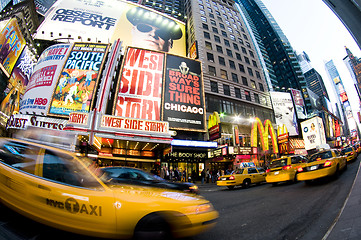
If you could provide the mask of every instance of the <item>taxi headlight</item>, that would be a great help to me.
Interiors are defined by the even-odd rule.
[[[196,206],[192,206],[187,208],[186,211],[187,214],[200,214],[209,212],[214,211],[214,209],[212,205],[213,204],[207,203],[205,204],[198,205]]]
[[[198,188],[198,186],[196,185],[192,185],[194,186],[190,186],[189,189],[197,190]]]

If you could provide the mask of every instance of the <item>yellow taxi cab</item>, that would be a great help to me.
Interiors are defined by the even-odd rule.
[[[105,238],[164,239],[171,237],[186,237],[196,235],[213,227],[218,217],[218,212],[213,208],[212,204],[201,196],[174,190],[141,186],[124,183],[118,184],[101,180],[88,164],[73,153],[55,148],[26,141],[14,139],[0,138],[0,202],[23,215],[41,223],[63,230],[80,234]]]
[[[235,186],[242,185],[243,188],[247,188],[252,184],[257,184],[261,183],[265,181],[265,170],[262,168],[257,167],[253,166],[255,167],[249,167],[241,168],[233,172],[232,174],[228,175],[224,175],[219,177],[217,182],[217,186],[227,187],[232,190]]]
[[[347,160],[347,162],[355,160],[357,157],[357,152],[354,147],[350,146],[346,147],[341,150],[341,155],[345,156]]]
[[[335,176],[337,177],[341,170],[347,170],[347,161],[345,157],[340,155],[338,150],[332,149],[326,149],[328,150],[323,150],[311,155],[308,162],[302,166],[298,167],[297,172],[298,170],[297,180],[309,182],[313,180],[330,176]]]
[[[266,170],[266,182],[275,185],[280,182],[294,182],[298,179],[296,178],[297,172],[297,167],[301,165],[302,163],[306,163],[308,159],[305,156],[301,155],[290,155],[288,156],[283,156],[280,158],[273,160],[270,164],[270,168]]]

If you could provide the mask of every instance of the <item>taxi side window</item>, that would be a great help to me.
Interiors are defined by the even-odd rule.
[[[46,150],[44,155],[43,166],[43,177],[49,179],[60,182],[72,185],[78,186],[82,186],[81,182],[78,178],[76,174],[75,175],[72,166],[70,166],[70,162],[63,159],[65,156],[60,157],[51,151],[50,150]]]
[[[257,173],[257,170],[254,168],[248,168],[248,173],[251,174]]]
[[[37,147],[28,145],[23,143],[13,142],[9,141],[11,142],[7,142],[1,147],[0,152],[0,161],[1,161],[15,168],[19,169],[28,173],[33,174],[35,173],[36,162],[38,155],[40,149]]]
[[[302,162],[302,158],[299,156],[294,156],[296,157],[292,157],[291,160],[291,164],[301,163]]]
[[[263,168],[257,168],[259,173],[265,173],[265,169]]]

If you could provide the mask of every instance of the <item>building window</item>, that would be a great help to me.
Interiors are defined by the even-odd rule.
[[[244,44],[242,39],[240,38],[238,38],[238,42],[242,44],[243,45]]]
[[[260,72],[256,71],[255,70],[257,79],[261,79],[261,77]]]
[[[233,33],[233,29],[231,27],[227,27],[228,31],[231,33]]]
[[[259,89],[262,91],[264,91],[264,88],[262,83],[259,83]]]
[[[241,98],[241,93],[240,88],[236,88],[235,86],[234,90],[235,88],[235,94],[236,98],[242,99]]]
[[[208,29],[208,25],[203,23],[202,22],[203,29],[209,30]]]
[[[254,58],[254,55],[252,51],[249,51],[250,56]]]
[[[210,50],[212,50],[212,44],[209,42],[205,41],[205,47]]]
[[[207,60],[211,62],[214,62],[214,57],[212,53],[208,53],[207,51]]]
[[[204,9],[204,6],[200,4],[199,5],[200,9]]]
[[[205,16],[204,18],[205,12],[204,10],[200,10],[200,13],[203,15],[201,17],[202,21],[207,22],[207,20]]]
[[[219,22],[219,26],[223,29],[225,29],[225,28],[224,24],[220,23]]]
[[[220,37],[218,36],[214,36],[215,43],[216,42],[221,43]]]
[[[234,73],[231,73],[232,77],[232,81],[236,83],[240,82],[238,80],[238,75]]]
[[[229,47],[230,47],[230,42],[226,39],[224,39],[224,44]]]
[[[250,92],[246,90],[244,91],[246,100],[251,101],[251,99]]]
[[[229,60],[229,64],[230,68],[235,69],[236,69],[235,62],[231,60]]]
[[[256,103],[260,103],[260,99],[258,93],[257,95],[255,92],[254,97]]]
[[[250,64],[249,58],[245,56],[244,55],[244,59],[247,64]]]
[[[217,52],[222,53],[223,53],[223,50],[221,46],[217,45],[216,46]]]
[[[230,49],[226,49],[227,54],[228,56],[233,58],[233,55],[231,50]]]
[[[246,77],[242,76],[242,81],[243,85],[248,86],[248,82]]]
[[[235,36],[231,34],[230,35],[231,40],[234,40],[235,42]]]
[[[223,84],[224,95],[226,95],[230,96],[231,95],[230,90],[230,86],[225,84]]]
[[[215,11],[216,15],[220,16],[221,15],[219,11]]]
[[[226,32],[225,31],[221,31],[222,35],[222,36],[227,37],[228,37]]]
[[[212,27],[212,30],[213,32],[218,34],[218,29],[216,27]]]
[[[213,12],[213,10],[212,9],[208,7],[207,9],[209,12]]]
[[[204,32],[204,38],[209,39],[210,39],[210,34],[208,32]]]
[[[252,69],[251,68],[247,68],[248,70],[248,72],[250,76],[254,76],[253,73]]]
[[[238,53],[236,53],[236,56],[237,60],[243,61],[242,60],[241,55]]]
[[[216,24],[215,20],[211,19],[210,18],[210,22],[211,24],[216,26]]]
[[[238,45],[235,43],[233,43],[233,47],[235,50],[239,50]]]
[[[223,57],[219,56],[218,55],[218,60],[220,65],[224,65],[225,67],[225,59]]]
[[[221,75],[221,78],[228,80],[228,76],[227,71],[221,69],[220,71]]]
[[[210,81],[211,87],[211,92],[218,93],[218,83],[214,81]]]
[[[256,89],[256,82],[253,80],[251,80],[251,87],[255,89]]]
[[[258,67],[256,61],[252,60],[252,63],[254,67]]]
[[[245,69],[243,65],[242,64],[238,64],[239,66],[239,70],[244,73],[245,73]]]
[[[209,12],[209,16],[212,18],[214,18],[214,14],[210,13]]]
[[[247,40],[248,40],[248,39],[247,35],[243,34],[243,38]]]
[[[245,48],[243,47],[241,47],[243,53],[246,54],[247,54],[247,52]]]
[[[216,68],[212,66],[208,66],[208,73],[213,76],[216,76]]]

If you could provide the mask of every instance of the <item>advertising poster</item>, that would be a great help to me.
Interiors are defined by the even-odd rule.
[[[312,118],[302,122],[301,123],[302,132],[306,150],[314,149],[323,144],[326,144],[325,130],[323,124],[322,119],[319,117],[314,117]]]
[[[37,13],[38,13],[44,17],[47,12],[56,1],[57,0],[34,0],[35,5]]]
[[[52,96],[48,114],[50,115],[67,116],[72,112],[82,112],[86,113],[90,110],[95,91],[106,54],[107,54],[109,44],[83,43],[74,43],[73,47],[65,63],[58,80]]]
[[[95,1],[83,0],[58,0],[47,13],[47,17],[38,29],[35,39],[43,39],[48,40],[60,38],[62,36],[71,36],[70,38],[77,40],[95,42],[112,43],[119,38],[125,46],[135,47],[152,50],[167,52],[179,55],[185,56],[186,52],[185,24],[164,14],[162,14],[137,4],[120,0],[99,0]]]
[[[20,104],[20,113],[25,114],[47,115],[47,113],[51,97],[57,81],[59,75],[67,55],[69,54],[71,44],[57,44],[50,47],[43,51],[34,69],[25,92],[23,99]]]
[[[2,102],[1,101],[0,110],[8,116],[18,113],[20,109],[20,102],[25,92],[25,90],[33,70],[35,63],[30,52],[27,47],[23,51],[18,60],[10,77],[8,85],[5,91],[6,96]]]
[[[306,119],[307,117],[305,106],[301,91],[300,90],[292,89],[291,88],[291,92],[293,100],[296,110],[296,112],[298,119]]]
[[[0,67],[9,78],[10,75],[18,58],[19,58],[26,44],[26,42],[22,35],[16,19],[12,18],[2,30],[0,36]]]
[[[164,63],[165,59],[165,54],[163,53],[134,48],[128,48],[123,67],[117,87],[118,91],[113,110],[113,115],[118,116],[160,121],[160,112]]]
[[[198,61],[172,55],[167,55],[163,101],[163,121],[168,121],[171,129],[180,129],[198,131],[205,131],[205,114],[204,91],[203,80],[201,72],[201,63]]]
[[[272,99],[272,103],[275,115],[275,119],[278,126],[282,126],[284,124],[288,130],[290,136],[298,135],[297,118],[296,118],[294,106],[292,100],[290,93],[282,92],[270,92],[271,97]]]

